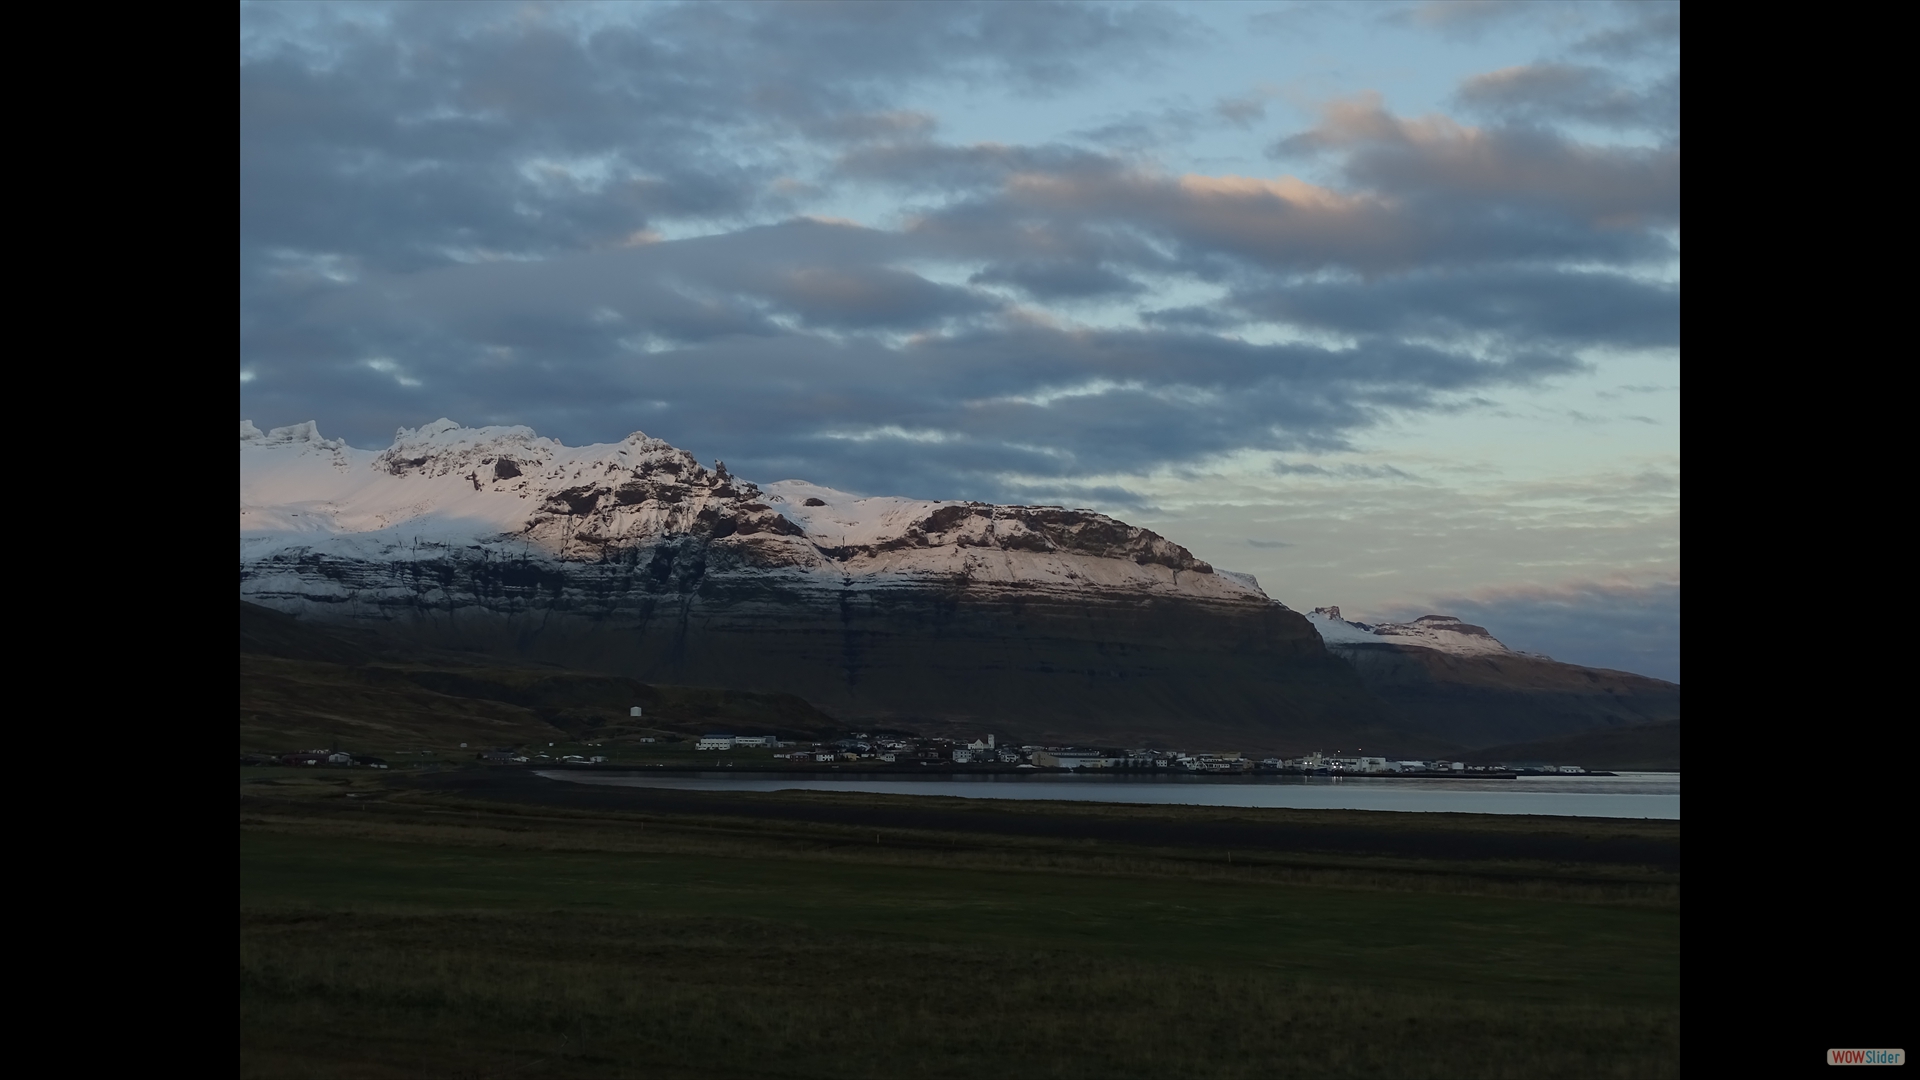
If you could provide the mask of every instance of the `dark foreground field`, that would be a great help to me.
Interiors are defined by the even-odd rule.
[[[241,772],[241,1074],[250,1077],[697,1077],[1664,1076],[1678,1072],[1678,823],[1008,803],[866,795],[730,795],[586,789],[503,768],[407,775],[263,768]]]

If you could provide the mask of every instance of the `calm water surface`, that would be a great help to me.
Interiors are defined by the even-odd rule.
[[[725,771],[672,774],[555,771],[539,771],[544,778],[577,783],[709,791],[842,791],[991,798],[1282,808],[1517,814],[1596,817],[1680,819],[1679,773],[1622,773],[1616,776],[1523,777],[1511,781],[1423,779],[1395,780],[1348,777],[1251,776],[1228,777],[1041,774],[939,774],[922,778],[853,773],[843,777],[733,774]]]

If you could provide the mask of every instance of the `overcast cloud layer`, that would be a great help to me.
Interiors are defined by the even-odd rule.
[[[1445,5],[725,4],[623,5],[245,5],[241,20],[241,411],[264,426],[307,419],[367,447],[443,414],[468,424],[523,423],[568,442],[607,441],[641,429],[765,482],[794,476],[864,493],[1094,505],[1157,526],[1211,559],[1286,577],[1302,570],[1296,543],[1275,534],[1202,542],[1221,515],[1286,520],[1290,507],[1434,503],[1437,489],[1470,501],[1487,492],[1451,475],[1527,461],[1524,413],[1569,413],[1633,435],[1563,476],[1660,472],[1673,496],[1647,512],[1632,567],[1596,550],[1529,577],[1475,559],[1385,592],[1361,588],[1373,564],[1326,565],[1307,596],[1268,586],[1289,604],[1453,600],[1511,643],[1585,663],[1628,656],[1647,673],[1677,678],[1677,521],[1677,453],[1679,161],[1677,9],[1662,5]],[[1368,49],[1399,50],[1426,81],[1383,88],[1366,71]],[[1505,433],[1491,459],[1441,431],[1464,414]],[[1644,383],[1660,404],[1594,408],[1569,388],[1635,400]],[[1671,621],[1670,649],[1642,631]]]

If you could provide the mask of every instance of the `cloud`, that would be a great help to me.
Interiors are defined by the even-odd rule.
[[[1649,282],[1618,274],[1518,266],[1418,273],[1374,280],[1308,281],[1238,292],[1232,304],[1248,314],[1293,325],[1361,335],[1383,335],[1437,341],[1457,341],[1492,335],[1508,347],[1556,348],[1601,345],[1620,347],[1677,347],[1679,340],[1679,286]]]
[[[1193,31],[1177,8],[1068,4],[709,4],[614,7],[559,5],[243,6],[241,55],[241,354],[243,402],[262,417],[313,418],[366,446],[432,416],[526,424],[570,441],[614,438],[636,428],[727,457],[745,476],[808,476],[867,491],[989,498],[1048,491],[1136,499],[1116,480],[1246,450],[1325,453],[1387,419],[1577,372],[1582,347],[1672,344],[1678,293],[1639,272],[1673,257],[1678,152],[1591,145],[1543,127],[1512,80],[1462,89],[1495,126],[1391,115],[1374,97],[1338,101],[1276,151],[1306,159],[1316,178],[1185,174],[1115,148],[1127,123],[1150,144],[1202,121],[1219,129],[1259,123],[1266,92],[1113,121],[1113,142],[949,143],[923,103],[955,88],[988,86],[1042,97],[1080,81],[1141,70]],[[1345,475],[1304,461],[1275,468]],[[870,228],[807,213],[860,215]]]
[[[1585,34],[1572,44],[1574,51],[1595,55],[1616,61],[1670,56],[1678,51],[1680,38],[1680,5],[1677,0],[1635,0],[1635,2],[1614,5],[1613,12],[1626,16],[1621,24],[1602,27]]]
[[[969,281],[978,284],[1000,284],[1013,286],[1038,299],[1063,299],[1136,293],[1143,290],[1138,283],[1097,265],[1067,261],[1053,262],[1032,262],[996,265],[973,275]]]
[[[372,275],[291,305],[269,332],[243,329],[243,351],[258,355],[249,400],[299,399],[317,415],[355,414],[369,386],[363,356],[389,357],[427,392],[452,396],[447,411],[470,423],[505,414],[565,438],[608,437],[639,426],[658,436],[722,446],[745,476],[782,462],[873,488],[987,497],[1029,477],[1067,483],[1097,470],[1141,470],[1247,447],[1336,448],[1386,410],[1429,408],[1444,397],[1491,386],[1522,384],[1574,370],[1574,361],[1545,354],[1490,357],[1381,339],[1350,348],[1253,344],[1184,329],[1085,330],[1025,320],[961,287],[942,285],[888,265],[911,249],[900,235],[803,220],[723,235],[528,262],[475,263],[398,276]],[[391,427],[382,413],[377,425],[343,432],[358,440],[381,440]],[[937,442],[902,438],[898,432],[937,432]],[[888,333],[921,331],[908,341]]]
[[[1228,122],[1239,127],[1248,127],[1266,118],[1266,102],[1278,93],[1268,88],[1262,88],[1245,94],[1221,99],[1214,104],[1214,112]]]
[[[1151,326],[1179,329],[1204,330],[1228,330],[1243,325],[1247,320],[1246,316],[1209,305],[1192,305],[1183,307],[1145,310],[1140,312],[1141,321]]]
[[[1535,122],[1578,122],[1619,129],[1651,129],[1674,134],[1679,126],[1680,90],[1677,71],[1640,88],[1628,86],[1608,69],[1584,65],[1541,63],[1506,68],[1465,79],[1454,98],[1461,108],[1512,121]]]
[[[1438,116],[1406,121],[1387,112],[1373,93],[1328,104],[1317,127],[1276,142],[1271,151],[1280,157],[1340,154],[1340,169],[1350,182],[1378,197],[1407,199],[1430,211],[1446,213],[1459,226],[1488,211],[1518,216],[1537,227],[1590,230],[1598,237],[1608,231],[1677,224],[1679,217],[1679,149],[1584,144],[1549,131],[1526,128],[1475,128]],[[1475,223],[1489,235],[1496,229],[1490,221]]]
[[[1328,164],[1344,184],[1313,183],[1296,177],[1215,176],[1165,173],[1115,155],[1073,146],[945,145],[922,139],[868,145],[842,155],[836,167],[842,177],[941,199],[912,220],[908,229],[930,252],[1045,263],[1057,277],[1069,260],[1082,280],[1134,270],[1222,278],[1344,270],[1367,277],[1448,266],[1564,262],[1623,267],[1665,263],[1675,252],[1670,230],[1678,224],[1679,149],[1590,144],[1538,126],[1472,127],[1445,117],[1401,118],[1386,111],[1374,95],[1330,102],[1316,126],[1272,144],[1275,156]],[[990,277],[1013,283],[1015,271],[1002,268]],[[1042,287],[1032,294],[1085,295]]]
[[[1040,92],[1148,61],[1156,49],[1188,35],[1186,19],[1159,6],[1116,8],[1069,4],[704,4],[592,8],[546,5],[243,6],[240,84],[242,268],[248,248],[343,254],[395,271],[443,262],[474,249],[533,256],[612,243],[664,220],[721,218],[789,209],[776,184],[798,164],[789,134],[849,139],[925,135],[925,118],[889,107],[903,86],[982,81]]]
[[[1390,10],[1382,16],[1387,21],[1434,30],[1455,37],[1477,37],[1493,25],[1514,18],[1534,14],[1540,6],[1532,0],[1426,0],[1420,3]]]

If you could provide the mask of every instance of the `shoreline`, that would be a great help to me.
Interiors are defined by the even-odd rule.
[[[1081,775],[1128,779],[1165,778],[1178,781],[1234,781],[1267,778],[1398,780],[1465,780],[1566,779],[1619,776],[1617,771],[1597,770],[1574,774],[1509,771],[1491,772],[1461,772],[1309,773],[1293,770],[1258,770],[1228,773],[1175,770],[1142,770],[996,767],[928,766],[918,768],[871,766],[861,764],[800,766],[754,763],[741,767],[728,763],[697,765],[642,763],[529,762],[516,764],[523,768],[560,769],[594,772],[723,773],[783,774],[881,779],[938,776],[1040,776],[1059,777]]]

